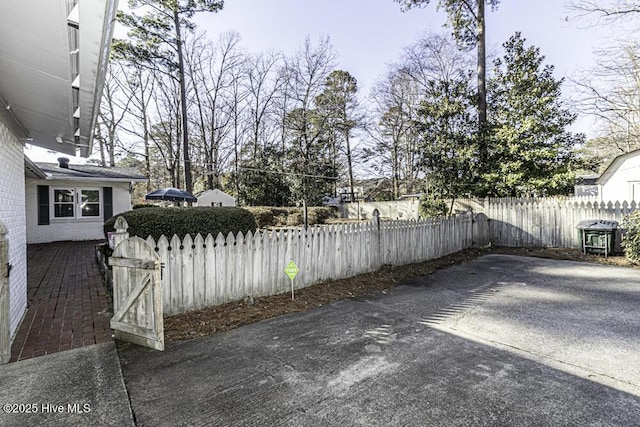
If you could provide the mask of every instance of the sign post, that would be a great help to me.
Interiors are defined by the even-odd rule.
[[[287,265],[284,270],[285,274],[290,278],[291,284],[291,289],[292,301],[294,298],[294,280],[299,271],[300,271],[298,267],[293,260],[292,258],[289,263]]]

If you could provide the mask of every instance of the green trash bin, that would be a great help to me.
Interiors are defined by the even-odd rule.
[[[580,222],[576,227],[580,232],[581,248],[584,253],[592,253],[604,255],[606,257],[614,252],[615,244],[615,237],[618,224],[616,221],[604,220],[586,220]]]

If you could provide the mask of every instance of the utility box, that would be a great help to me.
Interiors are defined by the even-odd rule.
[[[615,245],[615,238],[618,225],[617,221],[603,220],[585,220],[578,223],[576,227],[579,231],[583,253],[592,253],[601,254],[606,257],[613,253]]]

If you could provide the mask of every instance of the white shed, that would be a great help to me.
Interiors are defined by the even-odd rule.
[[[640,149],[620,155],[614,159],[602,174],[598,180],[600,200],[605,202],[628,201],[640,201]]]
[[[236,206],[235,198],[224,192],[218,189],[211,190],[207,190],[197,195],[197,206]]]

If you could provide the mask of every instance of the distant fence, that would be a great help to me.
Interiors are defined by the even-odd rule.
[[[433,259],[471,247],[473,243],[473,224],[471,215],[460,215],[442,220],[380,222],[375,219],[367,223],[312,227],[307,230],[293,229],[252,233],[214,237],[197,235],[194,239],[188,236],[181,240],[175,235],[170,241],[163,235],[157,242],[151,237],[145,240],[158,254],[163,265],[162,283],[164,313],[170,315],[241,299],[246,295],[257,296],[272,295],[288,291],[291,285],[283,270],[292,258],[300,269],[294,283],[296,289],[329,280],[345,278],[376,270],[385,264],[401,265]]]
[[[491,243],[497,246],[520,247],[563,247],[580,248],[581,243],[576,225],[583,220],[596,219],[613,220],[621,223],[625,217],[638,209],[638,202],[608,202],[586,201],[572,198],[560,199],[515,199],[505,198],[501,199],[460,200],[455,203],[458,209],[473,211],[476,216],[476,228],[484,228]],[[620,234],[618,230],[617,247],[620,242]]]
[[[381,202],[364,202],[346,203],[339,205],[339,209],[343,217],[356,219],[369,220],[374,217],[374,211],[378,211],[380,217],[395,220],[417,220],[419,217],[419,209],[420,201],[416,198],[411,199]]]

